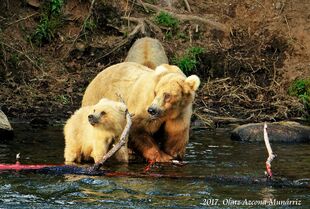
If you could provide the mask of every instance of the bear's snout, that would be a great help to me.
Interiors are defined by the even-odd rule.
[[[88,120],[90,124],[94,126],[96,124],[99,122],[97,117],[95,115],[91,114],[92,115],[88,115]]]
[[[161,113],[161,110],[159,108],[152,106],[150,106],[147,110],[150,115],[154,117],[159,117]]]

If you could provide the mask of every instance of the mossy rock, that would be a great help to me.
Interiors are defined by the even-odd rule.
[[[310,126],[305,126],[295,122],[277,122],[275,123],[267,123],[267,130],[270,142],[275,142],[296,143],[310,143]],[[264,142],[263,133],[263,127],[264,123],[251,123],[249,124],[242,125],[234,129],[231,133],[231,139],[237,141],[260,142]]]

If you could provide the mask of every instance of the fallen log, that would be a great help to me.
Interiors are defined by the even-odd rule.
[[[18,163],[16,164],[0,164],[0,172],[16,172],[28,174],[29,173],[39,174],[56,175],[63,175],[67,174],[78,175],[94,176],[115,177],[143,178],[162,179],[173,179],[196,180],[203,180],[207,182],[226,184],[233,185],[249,185],[281,187],[294,188],[310,188],[310,179],[292,179],[285,177],[273,176],[273,178],[271,179],[264,176],[259,177],[251,176],[237,176],[215,175],[204,176],[202,175],[186,175],[168,174],[164,174],[149,172],[121,172],[101,169],[97,170],[91,169],[88,167],[82,167],[70,165],[22,165]]]

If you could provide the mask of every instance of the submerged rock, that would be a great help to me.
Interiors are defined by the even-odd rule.
[[[275,123],[267,123],[268,127],[267,130],[270,142],[306,142],[310,143],[310,126],[305,126],[295,122],[277,122]],[[231,133],[231,139],[238,141],[250,141],[248,142],[264,141],[263,134],[263,127],[264,123],[253,123],[249,124],[242,125],[234,129]]]
[[[11,139],[13,136],[13,129],[11,125],[8,120],[7,116],[4,114],[2,110],[0,110],[0,141],[8,139]]]

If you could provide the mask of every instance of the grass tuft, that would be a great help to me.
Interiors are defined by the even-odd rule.
[[[196,70],[197,66],[199,63],[199,54],[200,56],[203,52],[204,54],[204,49],[200,47],[192,47],[188,49],[183,56],[174,58],[173,60],[173,64],[177,65],[185,74],[189,74]]]

